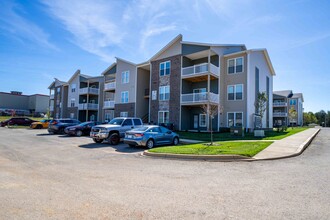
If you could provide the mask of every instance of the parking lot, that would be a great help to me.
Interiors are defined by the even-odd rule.
[[[330,130],[322,130],[313,143],[300,157],[274,161],[246,162],[212,162],[157,159],[141,156],[142,148],[131,148],[123,144],[113,146],[106,144],[95,144],[89,137],[69,137],[62,135],[48,135],[46,130],[14,129],[0,128],[0,219],[227,219],[329,219],[330,190],[328,186],[330,182],[329,166],[330,150],[327,145],[330,141]]]

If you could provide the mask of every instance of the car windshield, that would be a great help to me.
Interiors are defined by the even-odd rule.
[[[92,123],[90,122],[82,122],[84,123],[79,124],[79,126],[83,126],[90,125]]]
[[[149,128],[147,127],[141,127],[133,129],[130,131],[145,131]]]
[[[41,122],[48,122],[46,121],[48,120],[45,119],[41,120]]]
[[[120,125],[121,125],[124,119],[115,119],[117,118],[113,119],[107,124]]]

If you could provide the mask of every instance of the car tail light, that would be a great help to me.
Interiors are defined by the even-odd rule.
[[[55,125],[59,122],[55,121],[51,123],[53,124],[54,125]]]
[[[142,133],[137,133],[133,135],[136,137],[141,137],[145,135]]]

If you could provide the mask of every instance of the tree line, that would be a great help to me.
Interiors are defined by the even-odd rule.
[[[315,113],[311,112],[305,112],[303,113],[303,117],[304,125],[315,124],[317,124],[321,126],[330,127],[330,111],[326,111],[322,110],[320,111]]]

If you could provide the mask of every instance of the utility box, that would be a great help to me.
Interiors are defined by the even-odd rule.
[[[236,126],[232,126],[234,127],[230,127],[230,131],[231,135],[235,136],[239,136],[243,137],[244,135],[244,128],[242,127]]]

